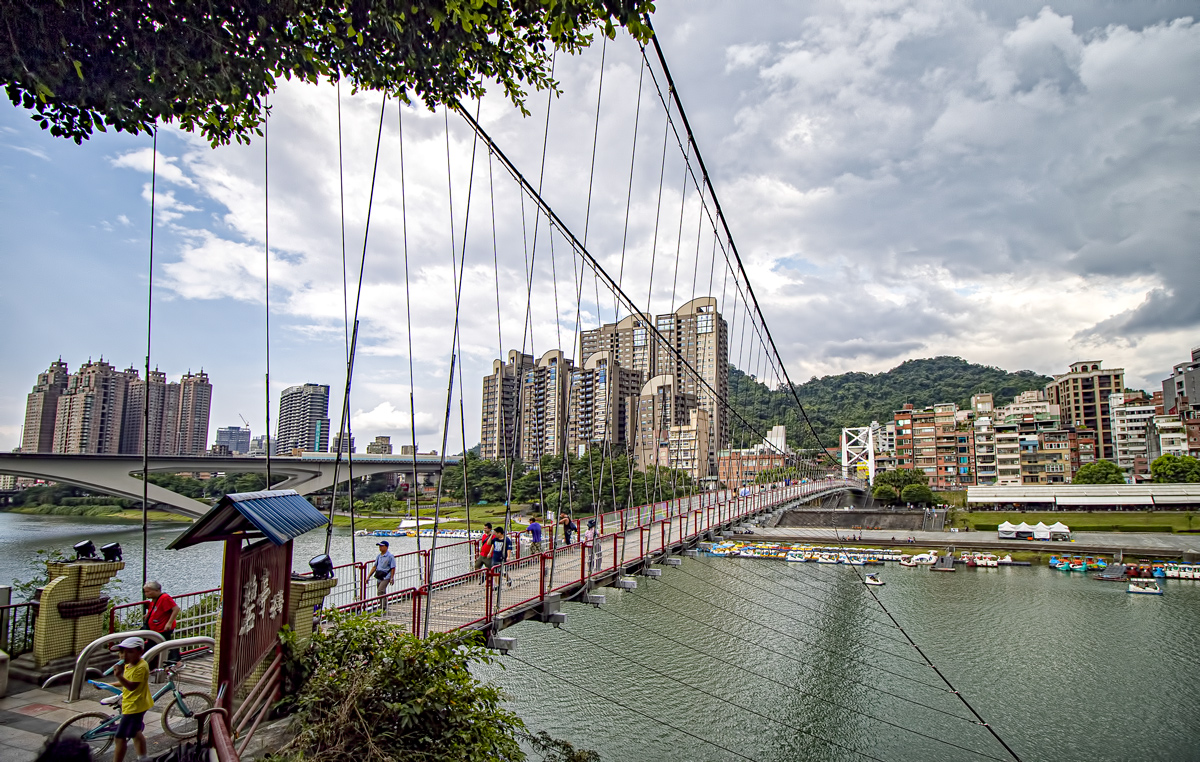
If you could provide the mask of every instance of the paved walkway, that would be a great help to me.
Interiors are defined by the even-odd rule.
[[[1153,533],[1076,532],[1072,542],[1039,542],[1024,540],[999,540],[995,532],[944,532],[873,530],[824,529],[801,527],[758,529],[746,540],[790,542],[828,542],[835,545],[839,536],[845,541],[847,537],[861,535],[863,542],[903,545],[906,537],[915,537],[917,545],[937,547],[949,545],[1009,550],[1055,550],[1070,553],[1092,552],[1110,554],[1121,552],[1132,555],[1178,557],[1185,551],[1200,552],[1200,536],[1181,534]]]

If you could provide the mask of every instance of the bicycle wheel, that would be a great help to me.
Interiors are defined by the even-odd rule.
[[[62,723],[55,731],[52,737],[54,741],[65,739],[81,740],[91,748],[93,759],[98,760],[102,759],[101,755],[108,750],[112,743],[120,717],[97,712],[89,712],[80,714]]]
[[[178,739],[188,739],[195,738],[199,730],[201,720],[197,720],[192,716],[197,712],[211,708],[214,704],[212,697],[208,694],[201,692],[182,692],[173,696],[162,715],[162,727],[167,734]],[[180,700],[186,708],[186,712],[181,709]]]

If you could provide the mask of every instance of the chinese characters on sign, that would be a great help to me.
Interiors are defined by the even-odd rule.
[[[243,584],[242,593],[241,624],[238,632],[239,636],[244,636],[253,630],[259,617],[273,621],[280,616],[284,607],[284,594],[281,589],[272,594],[270,576],[267,570],[263,569],[260,577],[252,576]]]

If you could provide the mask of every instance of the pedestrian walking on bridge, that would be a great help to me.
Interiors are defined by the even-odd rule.
[[[390,551],[388,541],[382,539],[378,544],[379,554],[375,560],[374,577],[377,583],[377,595],[381,598],[382,610],[386,613],[388,605],[386,596],[388,587],[394,579],[396,568],[396,558]]]
[[[170,640],[174,633],[180,608],[171,596],[163,592],[161,583],[155,580],[150,580],[143,586],[143,594],[150,603],[147,610],[145,622],[145,628],[162,634],[165,640]],[[172,663],[179,660],[179,653],[178,649],[172,649],[167,656],[167,662]]]

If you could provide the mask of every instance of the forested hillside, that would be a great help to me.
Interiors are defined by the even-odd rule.
[[[841,427],[864,426],[875,420],[884,423],[891,420],[893,411],[910,402],[917,408],[943,402],[953,402],[965,407],[974,393],[993,393],[997,404],[1005,404],[1022,391],[1042,388],[1052,379],[1027,370],[1011,372],[998,368],[970,363],[958,357],[944,356],[936,358],[909,360],[886,372],[877,374],[854,372],[817,378],[796,386],[796,391],[824,446],[838,445]],[[790,443],[795,447],[814,447],[811,437],[801,437],[803,426],[792,395],[785,388],[774,391],[730,366],[730,404],[757,429],[763,431],[777,423],[786,424]],[[730,420],[737,447],[757,441],[757,436],[747,432],[734,415]]]

